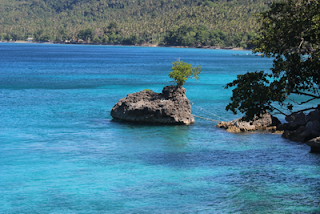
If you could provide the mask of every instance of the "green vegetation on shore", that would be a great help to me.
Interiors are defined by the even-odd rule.
[[[256,37],[260,25],[256,20],[255,14],[267,10],[273,0],[156,0],[40,0],[0,0],[0,40],[25,40],[29,37],[36,41],[56,41],[75,40],[83,42],[96,43],[123,44],[127,45],[140,44],[188,46],[242,47],[246,48],[251,47],[250,40]]]
[[[287,115],[319,108],[320,92],[320,6],[319,0],[286,0],[286,1],[275,3],[271,5],[270,10],[260,13],[260,19],[262,22],[259,35],[255,42],[256,46],[254,51],[262,53],[267,57],[273,57],[273,66],[270,71],[249,72],[243,75],[238,75],[237,79],[225,86],[228,88],[233,87],[233,94],[231,98],[231,102],[227,105],[226,110],[230,110],[235,113],[238,111],[245,114],[244,119],[250,120],[255,116],[268,112],[275,112]]]

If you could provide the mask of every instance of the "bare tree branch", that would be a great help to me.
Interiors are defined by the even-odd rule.
[[[287,116],[289,116],[277,108],[271,105],[270,104],[271,108],[272,108],[276,110],[281,114]]]
[[[298,48],[300,49],[300,48],[304,41],[304,38],[301,38],[301,42]]]
[[[308,100],[300,103],[300,105],[305,104],[303,103],[307,103],[313,100],[318,99],[319,98],[312,98]]]
[[[298,113],[310,110],[317,109],[317,107],[309,107],[311,108],[303,109],[292,113]]]
[[[298,105],[301,105],[309,102],[316,99],[320,99],[316,97],[314,97],[306,101],[300,102],[300,103],[295,101],[295,100],[290,98],[286,96],[287,99],[293,102]]]
[[[290,92],[294,94],[309,96],[312,97],[316,99],[320,99],[320,96],[317,96],[313,94],[309,94],[304,92],[294,91],[296,92]]]

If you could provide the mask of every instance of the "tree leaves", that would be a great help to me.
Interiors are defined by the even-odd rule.
[[[189,78],[199,79],[199,75],[201,72],[201,66],[194,67],[193,68],[191,64],[186,63],[182,61],[174,61],[176,62],[172,62],[173,66],[172,68],[172,72],[169,73],[169,77],[171,78],[176,82],[178,86],[183,86],[186,81]]]
[[[238,76],[237,80],[227,84],[226,88],[234,87],[231,102],[225,109],[230,110],[236,114],[238,109],[241,113],[245,113],[245,119],[251,119],[256,115],[266,111],[277,111],[285,115],[285,110],[292,113],[295,106],[305,104],[320,98],[320,39],[320,20],[319,16],[320,10],[320,3],[316,0],[288,0],[277,3],[273,3],[268,11],[260,13],[260,17],[261,25],[258,38],[253,43],[257,45],[253,52],[259,52],[268,57],[274,57],[273,64],[270,75],[262,71],[250,73]],[[308,107],[304,109],[298,109],[299,112],[312,109],[316,107]],[[301,97],[297,102],[291,95],[298,95]],[[275,107],[275,103],[285,109],[283,110]],[[270,81],[266,78],[269,77]]]
[[[226,106],[226,110],[230,110],[236,114],[238,109],[241,113],[245,113],[244,119],[252,119],[255,115],[259,115],[265,112],[270,109],[270,98],[272,95],[272,91],[267,78],[270,76],[262,71],[258,72],[249,72],[243,75],[238,75],[236,80],[232,82],[227,84],[225,88],[236,87],[232,90],[233,94],[231,98],[231,103]]]
[[[89,28],[94,29],[105,29],[113,23],[117,23],[116,30],[113,27],[102,35],[93,35],[91,39],[98,37],[102,40],[104,35],[109,36],[113,30],[117,36],[116,42],[124,40],[128,41],[131,35],[137,36],[140,43],[159,43],[165,37],[168,30],[173,26],[180,26],[185,24],[197,27],[203,25],[208,29],[200,31],[197,36],[190,34],[181,39],[181,43],[191,45],[189,44],[211,45],[220,47],[227,46],[245,46],[231,40],[235,35],[241,33],[246,35],[241,40],[247,41],[246,36],[247,33],[257,30],[259,26],[252,14],[268,9],[268,4],[273,0],[257,0],[253,1],[241,0],[222,0],[214,1],[213,5],[210,1],[196,0],[177,0],[173,1],[169,0],[156,1],[152,0],[103,0],[99,1],[95,0],[39,0],[17,1],[1,0],[0,7],[0,38],[9,38],[23,40],[29,37],[33,37],[36,32],[42,29],[45,35],[49,35],[51,40],[58,41],[69,39],[76,39],[80,31]],[[221,38],[215,37],[213,40],[208,34],[214,30],[219,30],[227,35],[227,37]],[[62,28],[66,30],[66,34],[62,35],[58,32]],[[157,41],[153,41],[152,36],[157,35]]]

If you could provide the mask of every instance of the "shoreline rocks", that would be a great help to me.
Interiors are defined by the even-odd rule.
[[[316,110],[309,112],[306,116],[303,112],[293,114],[285,118],[288,123],[285,123],[277,128],[284,130],[282,137],[297,142],[304,142],[311,147],[311,152],[320,153],[320,106],[319,104]]]
[[[304,142],[311,147],[311,152],[320,153],[320,104],[316,109],[310,112],[306,115],[303,113],[295,113],[285,117],[286,123],[281,124],[279,120],[268,113],[263,115],[259,118],[256,118],[252,121],[247,122],[245,121],[241,121],[241,118],[228,122],[222,122],[216,125],[217,127],[226,129],[229,132],[236,133],[252,131],[260,130],[264,130],[269,131],[273,133],[279,133],[284,138],[297,142]]]
[[[305,142],[317,137],[320,136],[320,109],[315,109],[317,110],[312,111],[307,115],[301,112],[302,113],[296,113],[289,116],[285,118],[288,123],[285,123],[278,127],[278,129],[284,130],[283,137],[297,142]]]
[[[144,90],[133,94],[129,94],[124,98],[120,100],[115,105],[111,111],[111,116],[115,119],[131,122],[152,123],[164,124],[181,125],[189,125],[194,123],[194,118],[191,114],[191,107],[190,102],[185,95],[186,89],[182,87],[174,86],[167,86],[163,88],[162,93],[156,93],[150,90]]]
[[[268,131],[277,133],[277,126],[282,123],[275,117],[274,117],[269,113],[267,113],[262,115],[258,118],[257,116],[253,121],[246,122],[248,121],[242,121],[241,118],[228,122],[221,122],[216,125],[216,127],[222,128],[227,130],[229,132],[234,133],[238,133],[252,131],[257,131],[257,130],[261,131],[266,130]]]
[[[320,137],[316,137],[318,138],[314,138],[306,142],[307,145],[311,147],[311,151],[309,152],[314,153],[320,153]]]

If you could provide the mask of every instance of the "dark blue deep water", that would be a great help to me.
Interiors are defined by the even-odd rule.
[[[117,101],[128,94],[146,89],[160,92],[164,86],[171,84],[168,74],[171,70],[171,62],[180,59],[193,65],[202,65],[201,78],[197,81],[191,80],[186,83],[187,96],[194,104],[192,108],[193,114],[214,119],[229,120],[240,117],[224,110],[232,91],[223,89],[224,85],[246,71],[265,70],[271,68],[272,60],[254,56],[248,51],[131,47],[26,44],[0,44],[0,213],[169,213],[320,213],[320,155],[309,153],[309,146],[282,139],[279,135],[264,133],[242,134],[232,134],[217,128],[214,122],[198,119],[192,126],[158,126],[113,122],[109,112]]]

